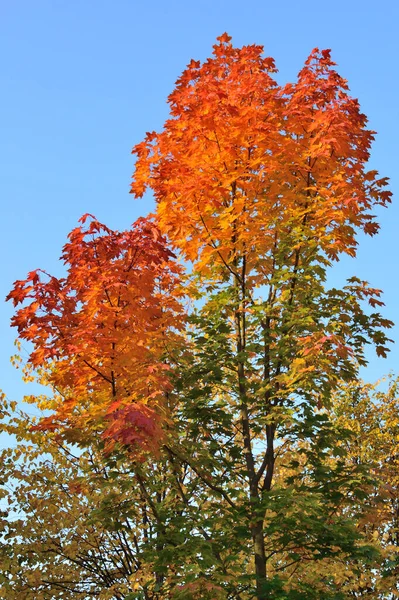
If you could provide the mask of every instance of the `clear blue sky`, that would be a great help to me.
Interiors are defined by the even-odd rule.
[[[302,2],[295,0],[215,0],[211,1],[155,0],[151,2],[131,0],[0,0],[1,109],[0,114],[0,174],[1,221],[0,252],[2,268],[0,297],[5,297],[16,278],[24,278],[29,270],[40,267],[55,274],[62,272],[57,261],[67,234],[83,213],[90,212],[113,228],[125,228],[139,216],[152,209],[151,201],[134,201],[128,192],[133,163],[130,151],[146,131],[160,128],[168,113],[166,99],[180,73],[191,58],[203,60],[209,56],[217,36],[226,31],[233,36],[234,45],[257,43],[265,46],[265,53],[276,58],[281,83],[293,79],[313,47],[331,48],[340,73],[348,79],[353,95],[359,98],[363,110],[369,117],[371,127],[379,132],[371,160],[372,167],[391,178],[391,191],[398,190],[399,90],[398,3],[393,0],[337,0],[333,2]],[[354,273],[385,290],[386,316],[399,323],[397,250],[399,210],[395,204],[381,214],[381,234],[374,239],[361,239],[358,258],[338,266],[332,278],[336,284]],[[1,344],[0,349],[0,386],[10,398],[18,399],[27,391],[9,362],[15,334],[8,326],[13,307],[0,303]],[[363,374],[370,381],[391,370],[398,371],[399,329],[395,328],[393,335],[397,343],[387,361],[371,357],[370,366]]]

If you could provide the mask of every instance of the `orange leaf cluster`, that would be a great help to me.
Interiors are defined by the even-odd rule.
[[[213,269],[233,268],[238,256],[246,255],[247,273],[257,273],[257,283],[267,283],[277,248],[299,248],[305,241],[310,254],[316,247],[326,258],[335,260],[342,253],[355,254],[357,228],[374,235],[378,229],[370,210],[374,204],[385,205],[390,199],[390,192],[384,190],[387,180],[378,178],[376,171],[366,171],[366,165],[374,132],[366,130],[366,117],[360,112],[358,101],[349,96],[347,83],[334,69],[329,50],[313,50],[295,83],[279,86],[273,77],[275,70],[273,59],[262,57],[263,47],[254,45],[234,49],[226,33],[214,47],[214,55],[203,64],[191,60],[169,98],[171,114],[161,133],[151,132],[132,151],[137,157],[131,192],[139,198],[148,187],[152,189],[158,204],[157,212],[160,228],[187,257],[196,262],[195,268],[208,276]]]
[[[54,415],[42,420],[38,428],[55,429],[63,423],[73,427],[97,427],[103,422],[103,436],[127,444],[147,445],[160,436],[159,421],[166,417],[165,396],[170,388],[169,372],[173,365],[173,352],[179,342],[179,332],[183,326],[184,319],[179,290],[180,269],[155,224],[147,219],[141,218],[126,232],[113,231],[88,214],[81,218],[82,224],[71,232],[62,256],[68,270],[65,278],[56,278],[38,270],[30,273],[25,281],[16,281],[8,297],[16,306],[23,303],[12,319],[12,325],[17,327],[20,338],[30,341],[34,345],[28,361],[35,369],[44,369],[46,381],[63,397]]]

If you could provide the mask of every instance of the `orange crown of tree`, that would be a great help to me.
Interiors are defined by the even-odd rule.
[[[347,83],[334,69],[329,50],[314,49],[300,72],[296,83],[280,87],[272,77],[276,70],[273,59],[262,57],[263,47],[255,45],[233,48],[228,34],[220,36],[212,57],[203,64],[192,60],[177,82],[176,88],[169,97],[171,116],[161,133],[147,133],[145,140],[132,149],[137,158],[131,191],[140,198],[148,187],[153,190],[157,203],[157,218],[161,229],[195,266],[200,271],[233,269],[238,255],[245,253],[247,269],[257,283],[268,283],[274,249],[289,239],[292,246],[308,243],[304,253],[310,256],[316,249],[330,259],[336,259],[340,253],[355,254],[357,228],[374,235],[379,228],[369,210],[376,204],[386,205],[392,194],[384,189],[388,179],[377,179],[377,172],[365,170],[374,133],[365,128],[367,118],[360,112],[358,101],[349,96]]]

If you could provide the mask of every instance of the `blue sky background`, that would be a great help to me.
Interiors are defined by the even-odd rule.
[[[5,297],[16,278],[24,278],[28,271],[39,267],[58,275],[63,271],[58,259],[66,237],[83,213],[90,212],[113,228],[127,228],[137,217],[153,209],[149,198],[136,202],[128,193],[133,164],[130,150],[149,130],[160,129],[168,113],[166,99],[180,73],[191,58],[205,60],[211,53],[216,37],[227,30],[236,46],[253,43],[265,45],[265,54],[276,58],[279,83],[294,79],[313,47],[330,48],[341,75],[348,79],[352,95],[358,98],[372,128],[378,131],[370,165],[391,178],[391,191],[398,190],[399,88],[398,2],[391,0],[343,0],[320,2],[250,0],[144,1],[125,0],[0,0],[0,27],[1,85],[0,138],[1,258],[0,299]],[[385,315],[399,324],[398,291],[398,207],[394,205],[380,213],[381,231],[377,238],[360,238],[358,258],[340,263],[330,278],[336,286],[354,274],[385,290]],[[28,390],[9,361],[16,333],[8,327],[13,307],[0,301],[0,386],[10,399],[20,399]],[[363,375],[370,382],[391,370],[398,372],[399,331],[396,327],[392,334],[397,343],[386,361],[370,355],[370,365]]]

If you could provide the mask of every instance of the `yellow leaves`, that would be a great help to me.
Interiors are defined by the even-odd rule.
[[[363,508],[363,516],[359,519],[358,527],[363,533],[366,541],[373,543],[387,560],[394,560],[393,553],[398,551],[391,544],[397,524],[395,509],[398,487],[397,439],[399,424],[399,401],[397,393],[397,381],[392,379],[383,385],[382,389],[377,385],[354,383],[333,398],[333,407],[339,428],[349,429],[355,433],[354,441],[346,449],[348,463],[369,463],[376,482],[372,489],[364,484],[364,488],[368,495],[368,499]],[[389,589],[393,581],[376,571],[374,585],[379,590]],[[367,585],[367,580],[362,579],[363,584]]]
[[[108,568],[108,582],[107,593],[103,597],[114,598],[116,592],[124,597],[131,589],[122,573],[126,572],[126,564],[134,564],[134,560],[141,550],[136,550],[128,530],[124,531],[124,542],[120,542],[117,534],[107,526],[112,518],[116,521],[119,530],[123,522],[120,511],[127,501],[131,503],[128,514],[133,523],[140,523],[140,499],[131,483],[132,474],[126,467],[126,459],[117,465],[118,480],[112,479],[112,502],[105,504],[110,498],[109,464],[100,458],[98,450],[93,447],[87,452],[80,451],[74,457],[72,448],[63,446],[59,440],[56,444],[47,434],[46,444],[38,448],[36,444],[19,444],[17,448],[2,452],[0,461],[2,484],[6,485],[9,515],[0,512],[0,525],[6,537],[5,544],[0,545],[0,590],[6,580],[7,599],[18,598],[42,598],[41,593],[45,586],[47,596],[56,597],[61,586],[62,594],[100,597],[104,588],[102,576],[104,565]],[[29,421],[25,419],[21,428],[29,438]],[[135,529],[135,535],[141,545],[141,530]],[[130,554],[128,560],[125,553],[128,546]],[[36,434],[36,443],[42,437]],[[1,499],[1,508],[6,507]],[[101,506],[104,501],[107,511]]]
[[[136,591],[141,590],[144,582],[145,585],[145,580],[143,583],[143,579],[142,574],[138,573],[135,573],[129,577],[129,581],[131,584],[132,591]]]
[[[32,587],[40,587],[40,585],[42,581],[42,577],[41,572],[39,568],[36,568],[27,575],[27,583]]]
[[[15,354],[10,357],[10,361],[13,366],[18,369],[21,366],[22,360],[21,356],[19,354]]]

